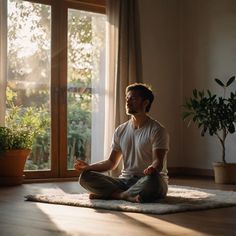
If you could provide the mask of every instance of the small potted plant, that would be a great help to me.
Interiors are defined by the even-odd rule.
[[[24,108],[19,106],[15,106],[11,100],[7,100],[7,104],[8,108],[6,113],[5,122],[5,126],[0,128],[0,185],[11,185],[22,184],[24,177],[23,173],[26,160],[29,155],[34,141],[37,135],[38,135],[45,131],[45,127],[47,127],[47,121],[41,117],[40,109],[36,107],[30,107]]]
[[[216,183],[236,183],[236,163],[229,163],[226,161],[225,150],[226,149],[225,142],[227,135],[235,133],[236,113],[236,91],[230,93],[230,94],[226,99],[226,90],[235,80],[235,76],[233,76],[224,84],[221,80],[215,79],[216,83],[223,88],[223,96],[219,96],[215,94],[213,94],[208,90],[205,92],[204,90],[200,91],[196,89],[193,90],[192,97],[186,100],[183,106],[183,121],[189,120],[188,128],[192,122],[196,123],[201,130],[201,134],[203,137],[207,131],[211,137],[214,135],[218,138],[222,148],[222,158],[221,162],[214,162],[213,165],[215,180]]]

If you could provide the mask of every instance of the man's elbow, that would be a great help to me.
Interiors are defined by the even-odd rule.
[[[115,170],[117,167],[119,163],[117,162],[110,161],[110,170]]]

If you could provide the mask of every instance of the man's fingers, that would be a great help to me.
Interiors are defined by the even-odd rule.
[[[86,166],[89,165],[85,162],[81,160],[76,160],[75,165],[82,166]]]
[[[143,173],[145,174],[143,175],[148,175],[152,174],[155,170],[155,168],[151,166],[151,167],[146,168]]]
[[[76,160],[74,164],[75,171],[76,170],[79,172],[83,171],[88,165],[87,163],[81,160]]]
[[[87,166],[74,165],[75,170],[79,171],[83,171],[86,167]]]
[[[148,175],[149,173],[148,169],[145,169],[144,171],[144,175]]]

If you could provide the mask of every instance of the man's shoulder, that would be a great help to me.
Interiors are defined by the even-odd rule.
[[[167,130],[165,126],[157,120],[151,119],[150,123],[149,124],[149,129],[152,134],[155,135],[155,134],[163,136],[169,135]]]
[[[116,129],[116,131],[120,131],[125,129],[129,126],[130,122],[129,120],[119,125]]]
[[[152,118],[150,118],[150,124],[153,128],[160,129],[166,129],[164,125],[159,122],[159,121]]]

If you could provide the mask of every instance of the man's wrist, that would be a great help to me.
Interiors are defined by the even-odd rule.
[[[161,168],[159,166],[153,165],[152,164],[152,168],[155,169],[153,170],[159,173],[161,172]]]

